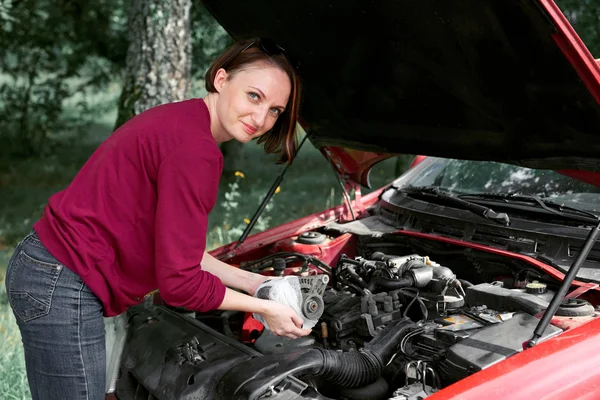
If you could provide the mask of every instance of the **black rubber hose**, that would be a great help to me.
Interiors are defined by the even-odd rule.
[[[234,315],[240,313],[237,311],[224,311],[221,315],[222,326],[223,332],[226,336],[233,338],[234,336],[230,326],[230,317]]]
[[[342,284],[347,286],[347,287],[352,289],[358,294],[364,297],[365,293],[361,287],[356,284],[351,282],[347,279],[343,277],[339,276],[338,275],[337,280],[337,281]]]
[[[303,376],[309,374],[322,377],[328,381],[346,387],[360,387],[374,382],[381,376],[385,364],[398,349],[399,344],[404,336],[414,329],[416,325],[406,318],[401,320],[389,323],[383,331],[360,351],[343,353],[332,350],[314,349],[288,354],[283,354],[258,357],[239,364],[231,369],[223,377],[219,383],[218,390],[219,398],[242,399],[255,398],[272,386],[276,384],[289,375]]]
[[[373,293],[376,293],[377,288],[387,291],[410,287],[414,284],[414,280],[409,276],[404,276],[397,279],[392,279],[384,277],[379,277],[371,280],[367,288],[367,289]]]
[[[463,288],[473,287],[474,285],[470,282],[463,279],[459,279],[459,281],[461,284]]]
[[[341,386],[350,387],[360,387],[374,382],[382,373],[385,364],[398,349],[399,344],[406,334],[415,329],[416,325],[408,318],[403,319],[389,323],[382,332],[381,332],[359,352],[350,352],[342,353],[331,350],[317,350],[323,353],[323,368],[315,374]]]
[[[326,351],[318,349],[317,351],[321,351],[323,356],[323,368],[316,374],[331,382],[346,387],[358,387],[366,385],[375,381],[381,375],[383,368],[383,361],[374,353],[370,351],[358,352],[342,353],[330,350]]]
[[[389,386],[387,382],[383,377],[379,377],[376,381],[368,385],[356,388],[349,388],[338,386],[334,386],[326,392],[324,391],[325,394],[330,393],[329,397],[333,396],[346,398],[352,400],[384,400],[389,398],[388,394],[389,392]]]

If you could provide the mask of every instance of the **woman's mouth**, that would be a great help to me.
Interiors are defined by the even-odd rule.
[[[242,122],[243,125],[245,130],[249,135],[253,135],[257,130],[258,129],[254,127]]]

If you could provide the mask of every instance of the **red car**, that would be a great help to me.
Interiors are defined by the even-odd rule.
[[[347,191],[345,204],[251,236],[211,252],[223,261],[270,275],[299,276],[303,317],[316,322],[312,335],[294,340],[274,336],[250,315],[228,312],[194,313],[160,304],[160,299],[130,309],[128,334],[113,395],[120,399],[547,399],[600,398],[600,289],[600,218],[600,68],[552,0],[292,1],[204,1],[206,7],[233,37],[272,36],[299,64],[305,87],[301,119],[309,139],[335,167]],[[359,186],[369,186],[368,170],[377,162],[399,153],[423,154],[410,170],[389,185],[363,197]]]

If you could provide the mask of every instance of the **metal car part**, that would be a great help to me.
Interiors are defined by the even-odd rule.
[[[329,275],[321,275],[304,277],[304,276],[299,277],[302,299],[301,309],[304,316],[311,320],[318,320],[325,310],[323,299],[323,295],[329,281]]]

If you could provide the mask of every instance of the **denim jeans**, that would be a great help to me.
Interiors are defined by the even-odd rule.
[[[8,265],[6,276],[6,289],[12,309],[21,333],[24,349],[27,374],[33,400],[43,399],[98,400],[104,399],[106,364],[105,336],[102,304],[77,274],[57,261],[45,248],[33,231],[19,243]]]

